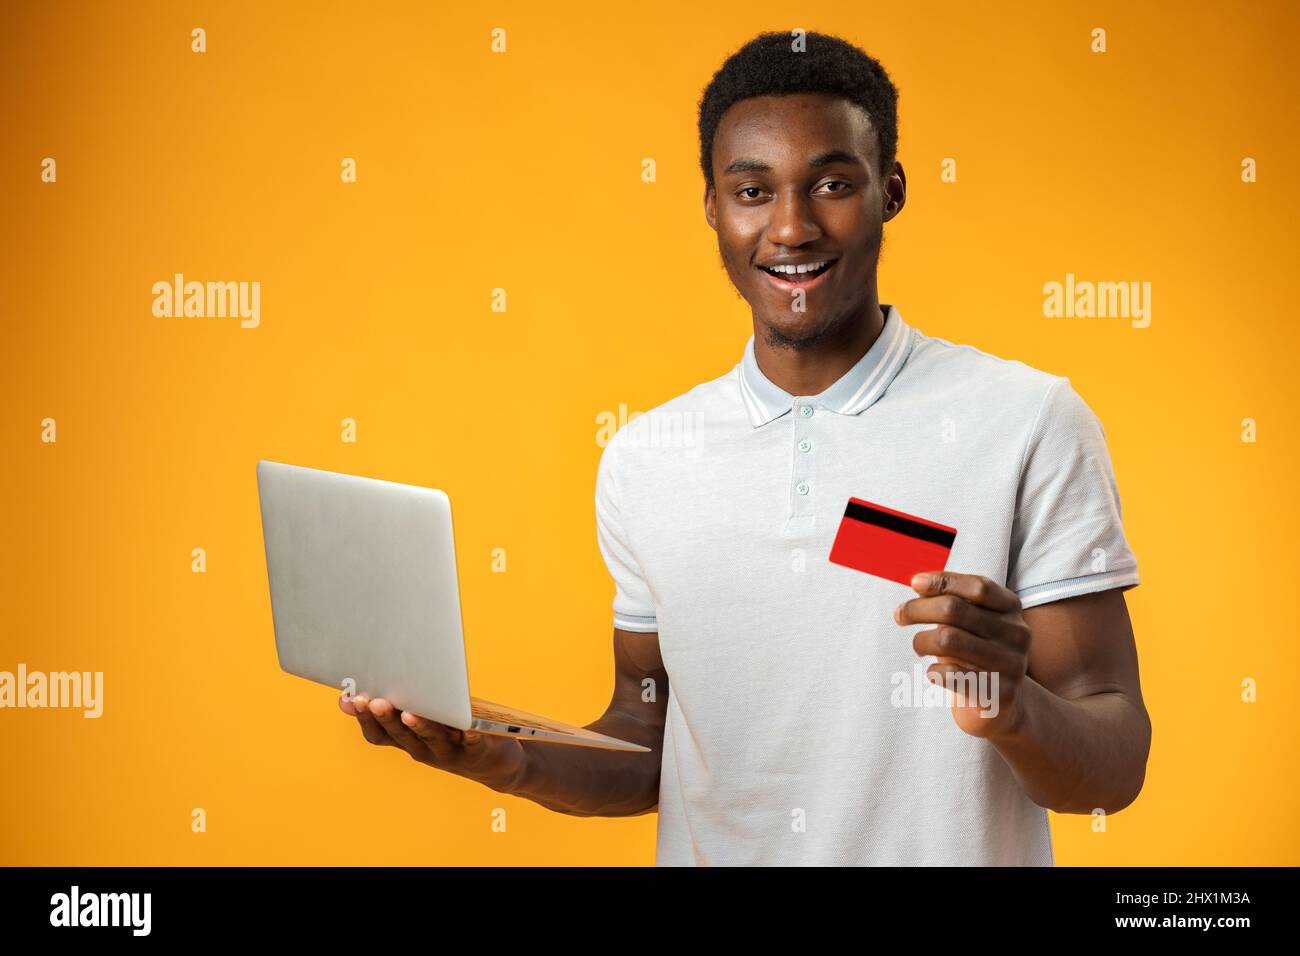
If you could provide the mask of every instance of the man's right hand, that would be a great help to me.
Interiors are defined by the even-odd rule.
[[[396,709],[390,701],[359,696],[339,699],[339,710],[358,721],[364,738],[373,745],[397,747],[422,763],[478,782],[495,791],[527,799],[547,809],[576,816],[635,816],[657,809],[669,687],[656,633],[629,632],[614,628],[615,685],[610,705],[598,720],[585,726],[596,732],[643,745],[652,752],[631,752],[529,740],[526,744],[513,737],[461,730]],[[644,698],[648,680],[657,692]]]
[[[455,728],[397,709],[384,698],[369,699],[363,695],[350,698],[345,695],[339,699],[340,710],[357,720],[366,741],[377,746],[393,746],[405,751],[415,760],[483,784],[494,790],[509,793],[520,780],[527,757],[522,744],[517,739]]]

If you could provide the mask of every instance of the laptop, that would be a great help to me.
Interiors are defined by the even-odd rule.
[[[256,467],[273,623],[279,664],[285,672],[340,689],[390,701],[395,707],[456,728],[516,738],[626,751],[646,751],[650,748],[474,697],[470,694],[449,496],[440,490],[263,460]]]

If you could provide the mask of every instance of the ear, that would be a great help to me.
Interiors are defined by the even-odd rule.
[[[900,213],[905,204],[906,196],[906,178],[901,162],[895,161],[891,174],[885,179],[883,193],[885,202],[882,211],[882,222],[888,222]]]
[[[716,192],[714,187],[706,186],[704,199],[705,213],[707,224],[716,232],[717,230],[716,205]]]

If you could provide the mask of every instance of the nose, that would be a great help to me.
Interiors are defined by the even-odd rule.
[[[769,241],[774,245],[797,247],[814,240],[820,236],[821,230],[812,213],[810,205],[798,191],[790,191],[769,206],[772,211],[767,231]]]

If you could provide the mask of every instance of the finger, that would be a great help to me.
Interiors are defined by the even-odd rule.
[[[980,670],[1014,670],[1017,666],[1014,652],[1002,645],[986,640],[959,628],[944,625],[939,627],[919,632],[913,638],[913,648],[920,657],[931,655]]]
[[[450,761],[461,746],[474,747],[479,745],[479,733],[472,731],[467,734],[458,729],[419,716],[407,711],[402,716],[402,722],[433,752],[436,762],[443,763]]]
[[[355,717],[357,712],[350,695],[344,694],[339,698],[338,703],[340,710],[345,714]]]
[[[975,668],[970,668],[954,663],[937,662],[927,667],[927,680],[954,693],[960,704],[967,705],[972,704],[971,695],[978,699],[983,694],[990,693],[989,688],[998,686],[991,683],[997,676],[997,671],[986,676]],[[981,685],[981,676],[985,682]]]
[[[928,597],[918,597],[904,602],[895,610],[895,621],[901,625],[922,624],[948,625],[961,628],[986,639],[1001,640],[1011,643],[1016,624],[1005,616],[972,603],[968,600],[952,594],[945,594]]]
[[[912,578],[912,587],[922,596],[933,596],[945,594],[955,595],[994,612],[1001,613],[1022,609],[1020,599],[1014,592],[984,576],[944,571],[922,572]]]
[[[353,698],[353,705],[357,713],[357,719],[365,739],[372,744],[382,746],[396,746],[396,744],[369,711],[369,699],[360,695]]]
[[[417,758],[427,758],[429,754],[424,742],[413,733],[400,719],[401,713],[387,700],[379,698],[371,702],[370,709],[372,715],[398,746]]]

